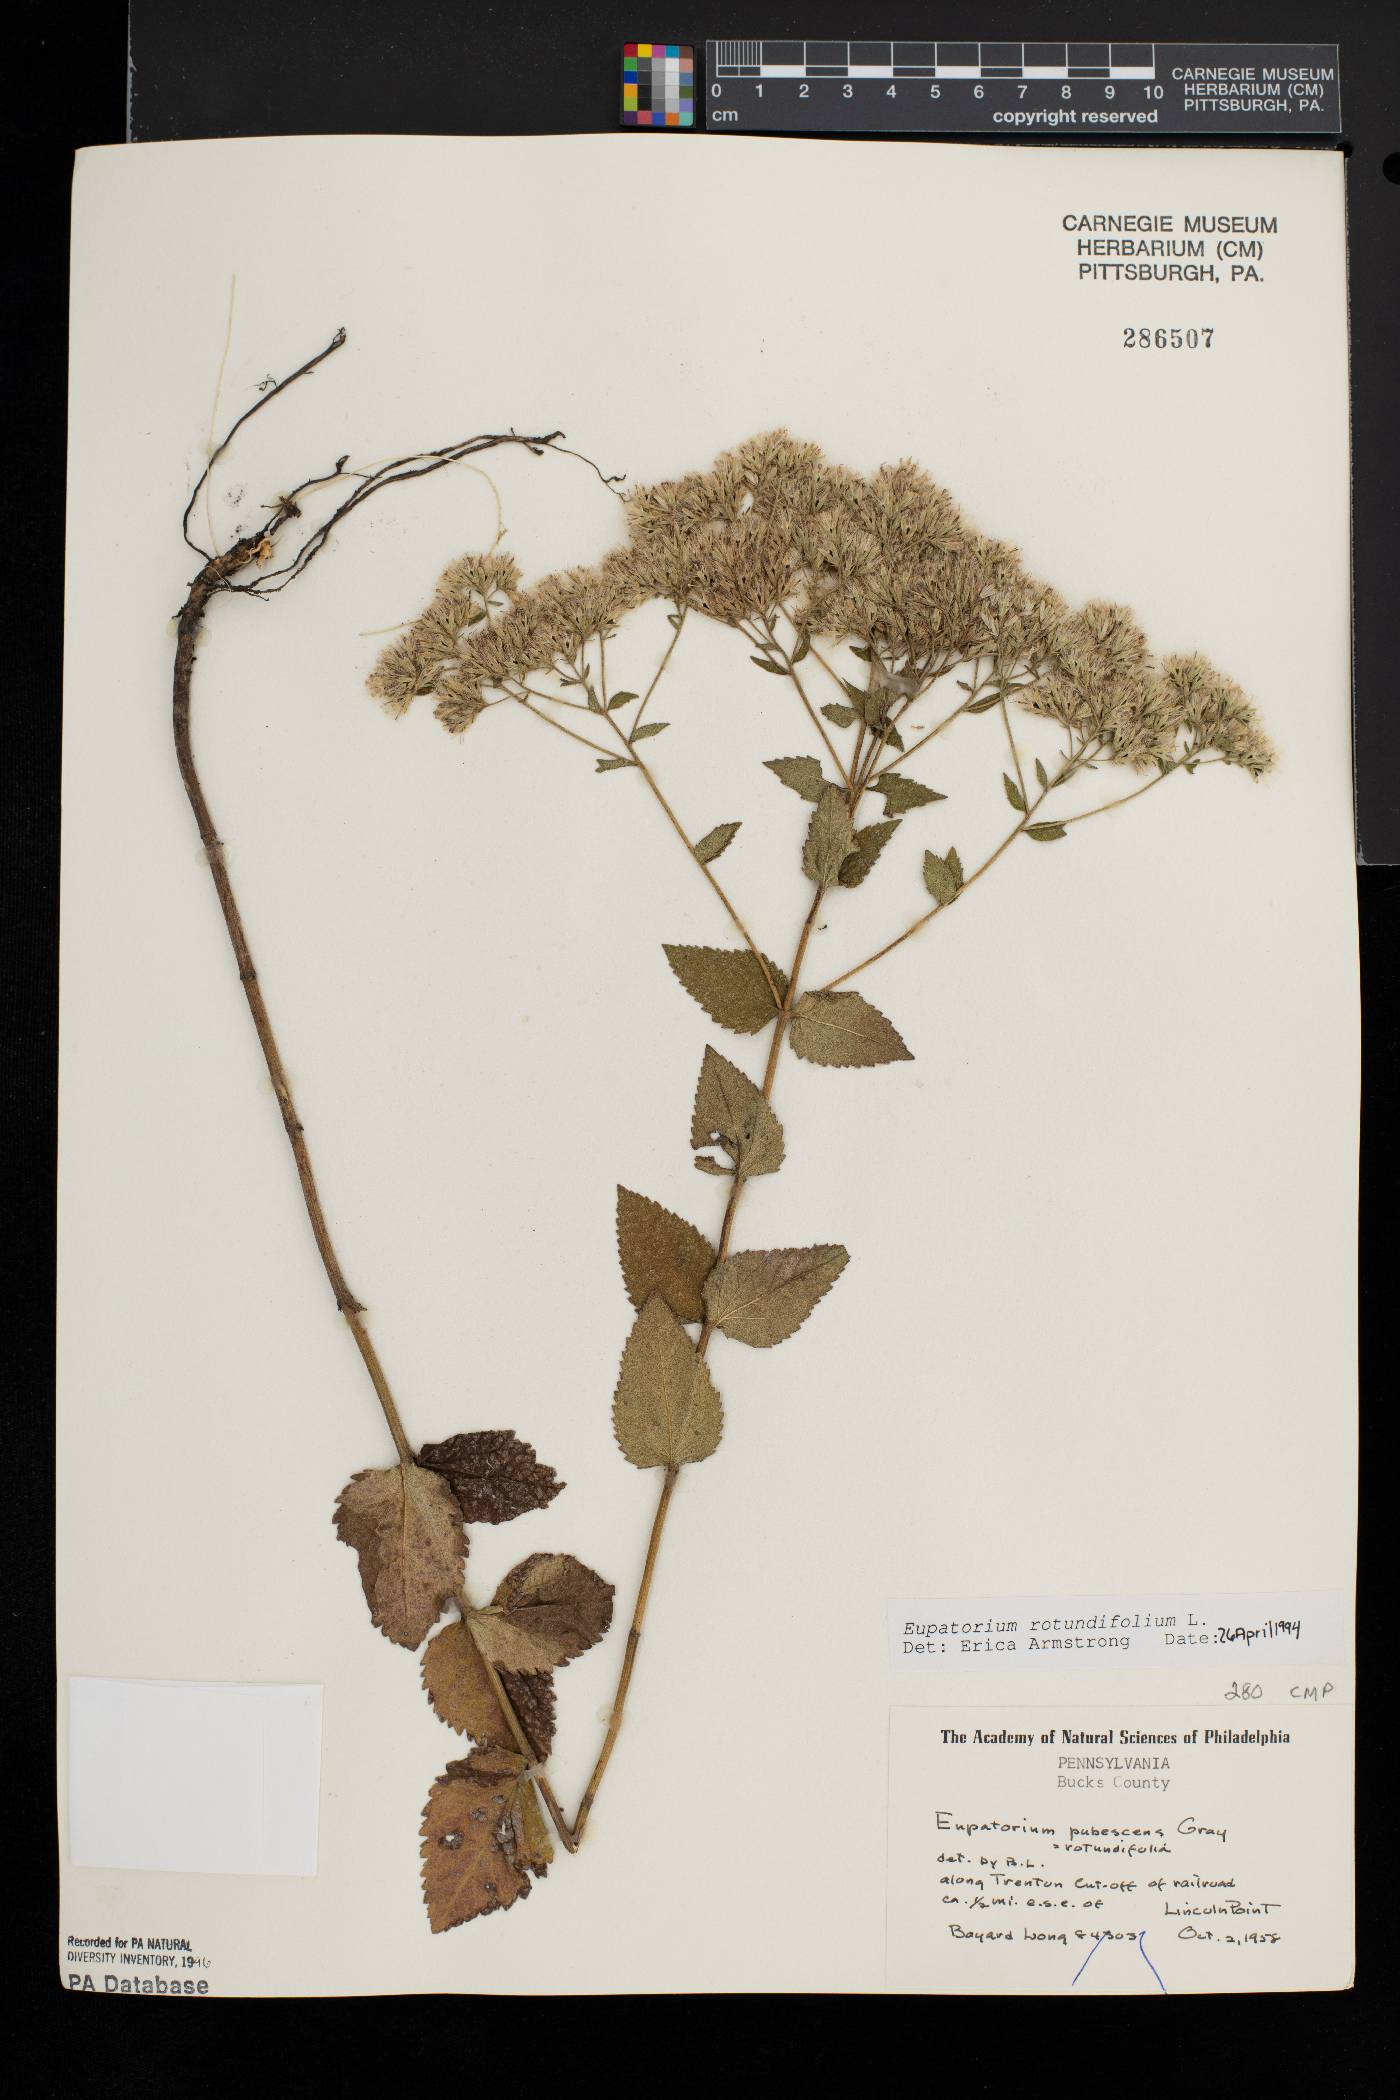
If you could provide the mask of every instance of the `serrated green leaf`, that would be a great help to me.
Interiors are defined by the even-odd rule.
[[[1026,811],[1026,805],[1024,797],[1017,783],[1008,775],[1004,773],[1002,777],[1005,793],[1013,809],[1023,815]]]
[[[998,705],[999,694],[993,693],[982,697],[970,703],[963,711],[969,715],[979,715],[988,711]]]
[[[1027,826],[1025,830],[1025,837],[1041,842],[1046,842],[1060,839],[1066,836],[1066,826],[1062,823],[1048,821]]]
[[[859,994],[847,989],[806,993],[793,1006],[788,1038],[795,1055],[818,1065],[842,1067],[871,1066],[908,1059],[913,1056],[889,1020]]]
[[[849,1261],[844,1247],[825,1245],[805,1248],[744,1252],[717,1263],[705,1287],[706,1310],[712,1323],[731,1338],[755,1347],[772,1347],[794,1334]]]
[[[731,821],[715,826],[697,841],[693,849],[696,860],[705,865],[719,857],[733,841],[741,826],[741,821]]]
[[[899,818],[890,818],[857,829],[854,834],[853,850],[842,865],[838,879],[842,886],[855,887],[863,883],[883,850],[899,827]]]
[[[810,820],[802,854],[803,873],[815,884],[826,887],[837,881],[842,867],[854,844],[854,831],[842,792],[836,786],[827,786],[823,790]]]
[[[652,1293],[658,1293],[683,1324],[704,1319],[702,1285],[715,1259],[715,1250],[707,1238],[688,1222],[652,1200],[620,1186],[617,1191],[616,1235],[626,1294],[634,1307],[640,1307]]]
[[[667,721],[644,723],[635,730],[629,740],[632,743],[651,737],[661,733],[670,726]]]
[[[811,645],[810,636],[804,634],[800,639],[796,648],[792,654],[791,661],[794,666],[803,661],[809,653]]]
[[[1042,790],[1048,790],[1049,783],[1046,770],[1042,761],[1038,757],[1035,762],[1035,769],[1038,782]]]
[[[717,1144],[733,1163],[728,1171],[720,1163],[700,1156],[694,1163],[704,1171],[719,1172],[734,1171],[746,1176],[775,1172],[781,1167],[785,1154],[783,1129],[771,1106],[751,1079],[714,1049],[707,1046],[699,1075],[691,1122],[691,1144],[697,1150]]]
[[[637,1467],[673,1466],[701,1461],[716,1450],[722,1431],[722,1404],[703,1360],[664,1300],[654,1295],[641,1307],[624,1348],[613,1407],[613,1429],[624,1456]]]
[[[639,695],[635,692],[625,690],[612,694],[607,703],[607,711],[612,711],[638,699]]]
[[[774,675],[783,676],[788,675],[784,666],[757,655],[752,655],[750,660],[758,667]]]
[[[821,714],[835,725],[845,728],[849,727],[859,719],[854,708],[840,703],[831,702],[823,705],[820,710]]]
[[[926,850],[923,862],[923,878],[928,892],[940,906],[947,906],[954,901],[962,885],[961,862],[956,859],[955,848],[945,857]]]
[[[947,799],[945,795],[897,772],[887,770],[877,775],[873,785],[884,797],[887,816],[901,814],[910,810]]]
[[[841,684],[850,697],[857,714],[871,730],[880,730],[888,713],[893,696],[889,689],[867,689],[852,681],[842,679]]]
[[[666,943],[664,950],[667,960],[681,984],[715,1021],[739,1034],[753,1034],[775,1018],[775,996],[754,954],[747,949],[729,950]],[[764,958],[779,1000],[786,994],[787,978],[779,966]]]
[[[597,761],[595,769],[596,773],[603,773],[615,770],[635,767],[637,763],[634,759],[619,756],[601,758]]]
[[[805,800],[814,804],[818,801],[825,785],[820,763],[814,756],[800,756],[766,761],[765,766],[787,787]]]

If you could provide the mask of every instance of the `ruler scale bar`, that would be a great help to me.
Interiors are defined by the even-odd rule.
[[[714,74],[720,78],[739,75],[768,79],[822,77],[877,78],[1062,78],[1078,72],[1114,78],[1153,78],[1152,46],[908,44],[755,42],[719,41],[712,44]],[[1028,50],[1042,55],[1028,59]]]
[[[965,132],[1007,137],[1080,133],[1101,138],[1195,133],[1338,137],[1341,127],[1338,53],[1335,44],[1191,45],[1114,42],[819,40],[780,39],[711,40],[707,48],[706,128],[734,132]]]

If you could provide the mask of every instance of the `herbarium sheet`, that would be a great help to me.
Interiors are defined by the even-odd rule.
[[[1356,999],[1349,767],[1347,392],[1343,164],[1328,153],[581,139],[255,141],[92,151],[76,169],[65,781],[60,1333],[62,1971],[71,1988],[116,1996],[784,1990],[1106,1995],[1341,1988],[1349,1981]]]

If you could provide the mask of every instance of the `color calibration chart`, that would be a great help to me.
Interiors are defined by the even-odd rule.
[[[695,55],[692,46],[643,41],[626,43],[623,55],[622,125],[655,128],[691,128],[694,124]]]

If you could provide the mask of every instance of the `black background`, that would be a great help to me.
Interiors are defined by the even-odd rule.
[[[1356,1989],[1344,1994],[1246,1999],[1023,2001],[820,1999],[280,2002],[110,2003],[66,1995],[58,1983],[53,1782],[51,1438],[55,998],[68,198],[73,150],[126,136],[128,27],[121,8],[101,4],[80,18],[24,0],[8,22],[4,451],[10,480],[0,704],[9,750],[0,803],[0,950],[8,1200],[3,1614],[10,1635],[0,1686],[8,1745],[3,1826],[9,1863],[0,1921],[6,2061],[24,2093],[203,2094],[246,2079],[271,2096],[380,2086],[387,2100],[452,2099],[484,2080],[506,2096],[602,2074],[618,2085],[792,2077],[976,2094],[1282,2093],[1368,2095],[1391,2087],[1397,2061],[1381,2025],[1392,2000],[1394,1763],[1371,1690],[1385,1680],[1394,1489],[1386,1431],[1394,1394],[1392,1210],[1397,1158],[1394,1094],[1400,1038],[1397,937],[1400,861],[1400,166],[1400,10],[1385,4],[1170,5],[1000,0],[938,12],[900,0],[730,7],[681,19],[654,4],[529,8],[466,0],[239,0],[136,0],[131,44],[136,135],[172,137],[284,132],[536,132],[616,129],[622,42],[748,35],[1339,42],[1349,173],[1354,400],[1358,774],[1364,867],[1358,871],[1364,1010],[1361,1324],[1363,1414],[1362,1655],[1369,1664],[1359,1729],[1359,1957]],[[819,1842],[819,1834],[754,1831],[754,1875],[781,1874],[783,1845]],[[675,133],[637,136],[636,152],[724,150]]]

